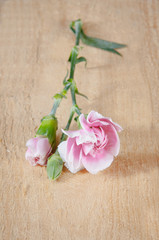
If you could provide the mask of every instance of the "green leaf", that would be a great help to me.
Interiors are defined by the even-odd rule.
[[[80,57],[76,59],[76,64],[80,63],[81,62],[85,62],[85,68],[87,64],[87,61],[85,57]]]
[[[85,95],[81,93],[77,90],[76,93],[77,94],[87,99],[89,98]]]
[[[68,62],[71,62],[72,52],[71,53],[69,57]]]
[[[47,167],[47,174],[49,179],[52,180],[56,180],[60,175],[62,171],[63,167],[63,162],[59,154],[58,153],[54,153],[53,155],[48,158]]]
[[[76,64],[77,64],[81,62],[85,62],[85,65],[87,65],[87,61],[85,57],[80,57],[76,59]],[[71,62],[71,60],[72,54],[70,54],[68,61]]]
[[[116,49],[123,48],[127,46],[125,44],[121,44],[113,42],[111,42],[104,40],[96,38],[94,38],[90,37],[85,34],[84,33],[82,29],[81,31],[81,39],[84,44],[97,48],[115,53],[119,55],[122,55],[115,50]]]
[[[65,77],[63,81],[64,86],[65,85],[67,81],[67,79],[69,72],[67,68],[67,72]]]
[[[122,48],[127,47],[127,45],[114,42],[112,42],[104,40],[97,38],[90,37],[88,36],[84,33],[82,28],[79,28],[80,30],[80,38],[84,44],[107,51],[114,53],[118,55],[123,56],[115,49],[119,49]],[[76,26],[78,21],[80,21],[81,27],[82,27],[82,23],[80,19],[76,21],[74,21],[70,24],[70,28],[74,34],[77,34]]]
[[[75,26],[76,40],[76,45],[79,45],[80,35],[81,35],[82,23],[80,19],[79,19],[75,21]]]
[[[74,32],[72,33],[76,34],[76,30],[75,29],[76,29],[80,27],[78,26],[79,24],[81,29],[82,23],[80,19],[79,19],[75,21],[72,21],[70,24],[70,29]],[[75,28],[74,30],[74,26]]]
[[[56,137],[57,123],[58,125],[56,117],[52,115],[47,115],[49,116],[46,116],[41,120],[41,124],[36,133],[36,137],[40,136],[45,137],[47,137],[49,141],[50,145],[51,143],[52,148],[54,148],[56,140]]]
[[[70,78],[73,78],[74,74],[74,71],[76,63],[76,59],[79,53],[79,50],[77,46],[75,46],[72,48],[71,55],[71,60],[70,58],[71,63],[70,76]]]
[[[78,106],[77,104],[76,104],[72,106],[72,111],[78,113],[76,114],[81,115],[80,109],[81,110]]]

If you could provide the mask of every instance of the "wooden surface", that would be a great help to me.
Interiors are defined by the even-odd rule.
[[[111,0],[91,1],[81,0],[77,1],[33,0],[0,0],[0,154],[0,182],[1,186],[0,199],[0,239],[10,240],[58,240],[62,239],[71,240],[118,240],[159,239],[159,154],[158,150],[159,134],[159,6],[158,0]],[[128,48],[121,50],[123,58],[114,55],[103,51],[85,46],[81,53],[89,61],[86,69],[82,63],[78,65],[76,73],[76,80],[80,91],[88,95],[89,100],[79,97],[77,102],[86,114],[93,109],[106,116],[110,116],[116,122],[123,126],[124,130],[120,135],[121,143],[121,152],[110,168],[96,175],[92,175],[84,171],[74,175],[65,169],[58,181],[54,182],[48,180],[45,168],[31,167],[25,159],[24,155],[26,150],[25,144],[28,139],[34,135],[41,118],[50,111],[52,104],[52,96],[62,88],[62,81],[66,73],[68,56],[75,40],[74,36],[69,29],[69,23],[80,17],[84,23],[84,28],[87,34],[93,36],[128,44]],[[68,100],[64,100],[57,114],[59,121],[59,129],[65,126],[71,101],[69,97]],[[61,134],[58,130],[58,139]],[[75,129],[75,123],[71,128]]]

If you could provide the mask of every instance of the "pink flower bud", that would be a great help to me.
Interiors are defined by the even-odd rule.
[[[27,159],[32,166],[41,165],[46,165],[47,161],[47,159],[52,149],[52,148],[48,140],[48,138],[40,137],[35,137],[37,138],[33,138],[27,141],[26,145],[28,148],[25,155],[26,161]]]

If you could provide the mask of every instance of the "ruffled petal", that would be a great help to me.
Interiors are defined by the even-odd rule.
[[[65,164],[66,167],[73,173],[75,173],[83,169],[84,168],[81,160],[81,155],[82,153],[81,146],[77,146],[75,142],[72,146],[72,147],[68,155],[68,160]]]
[[[81,130],[72,131],[68,130],[70,131],[66,131],[62,129],[62,131],[63,133],[71,138],[78,137],[81,133],[80,132]]]
[[[97,140],[95,135],[93,131],[91,132],[86,131],[84,130],[80,130],[80,134],[77,138],[76,136],[76,141],[77,145],[88,143],[95,143]]]
[[[89,132],[91,132],[91,130],[87,121],[85,118],[84,114],[82,114],[79,116],[79,120],[82,128]]]
[[[87,121],[89,126],[96,126],[109,125],[107,124],[113,125],[115,129],[119,132],[123,130],[121,126],[118,124],[114,122],[113,122],[111,118],[105,117],[98,113],[99,112],[92,111],[88,114],[87,119]]]
[[[75,139],[68,139],[68,140],[63,142],[59,144],[58,149],[60,155],[62,159],[65,163],[65,166],[73,173],[75,173],[83,169],[83,165],[81,159],[81,146],[77,146]],[[69,147],[68,145],[69,143]]]
[[[103,126],[103,131],[104,129],[106,136],[107,134],[108,142],[105,148],[106,148],[107,151],[110,152],[115,156],[117,156],[119,152],[120,148],[120,142],[119,137],[115,128],[111,125],[107,126]]]
[[[92,143],[85,143],[87,144],[83,144],[82,147],[84,154],[86,155],[91,152],[94,146],[94,144]]]
[[[103,170],[109,167],[113,161],[113,156],[112,154],[107,152],[106,150],[102,150],[102,151],[97,152],[95,156],[96,157],[90,156],[92,155],[87,155],[87,156],[83,154],[82,158],[82,162],[84,166],[87,170],[88,171],[93,174],[95,174],[102,170]]]
[[[66,161],[67,147],[67,141],[65,141],[61,142],[58,146],[58,151],[64,163]]]

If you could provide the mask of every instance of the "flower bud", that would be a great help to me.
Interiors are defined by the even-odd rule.
[[[32,166],[41,165],[41,166],[45,166],[47,162],[47,159],[51,153],[53,148],[55,147],[56,140],[57,120],[54,115],[48,115],[42,119],[41,124],[37,132],[35,137],[29,140],[28,140],[26,145],[28,148],[25,155],[26,160],[28,160]]]
[[[34,137],[36,138],[29,139],[26,144],[27,148],[28,148],[25,155],[26,160],[33,166],[39,165],[44,166],[46,165],[48,156],[49,156],[52,150],[52,148],[48,140],[48,138],[40,137]]]
[[[63,167],[63,162],[58,152],[55,153],[48,158],[47,167],[47,174],[49,179],[56,180],[60,175],[62,171]]]

